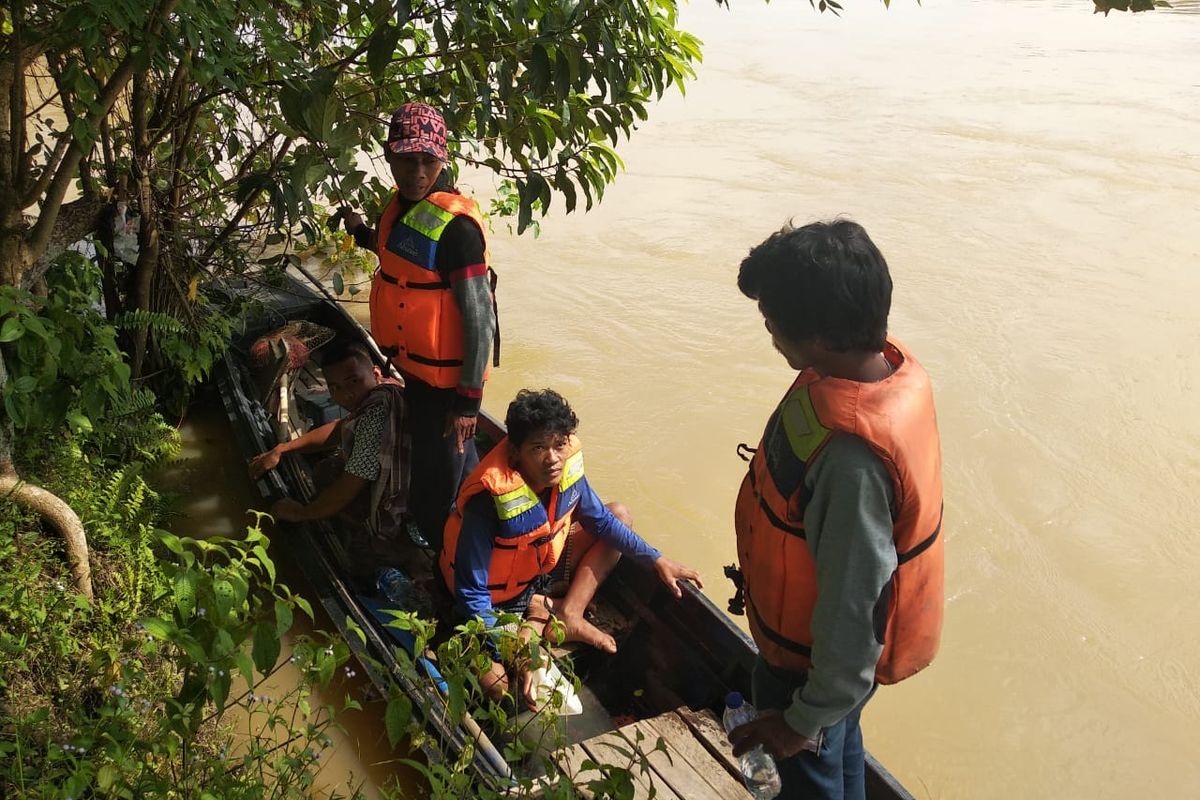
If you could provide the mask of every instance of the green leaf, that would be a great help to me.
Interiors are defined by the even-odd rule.
[[[529,73],[531,77],[531,92],[534,97],[539,97],[547,90],[552,78],[550,60],[546,50],[542,45],[538,44],[533,47],[531,59],[528,65]]]
[[[156,529],[155,533],[160,541],[172,552],[178,555],[182,555],[185,551],[182,540],[177,536],[167,531],[160,529]]]
[[[315,620],[311,604],[306,599],[297,596],[293,598],[293,601],[311,620]]]
[[[25,328],[21,321],[15,317],[8,317],[0,328],[0,343],[11,342],[21,337],[25,332]]]
[[[13,381],[11,385],[14,392],[20,394],[25,394],[34,391],[37,387],[37,378],[30,375],[25,375]]]
[[[175,606],[182,619],[188,619],[196,608],[197,580],[195,574],[189,571],[181,571],[175,575],[173,583],[173,590]]]
[[[450,720],[460,720],[465,710],[466,701],[464,683],[461,677],[451,675],[446,677],[448,688],[448,712]]]
[[[235,593],[233,585],[227,580],[223,579],[217,579],[213,581],[212,588],[216,605],[216,610],[217,616],[214,621],[219,624],[227,618],[230,611],[233,608]]]
[[[293,613],[291,607],[285,602],[281,600],[276,600],[274,604],[275,622],[276,636],[281,637],[290,630],[293,623]]]
[[[79,434],[86,434],[93,432],[93,426],[89,417],[75,410],[69,410],[66,414],[66,419],[72,432]]]
[[[142,620],[141,624],[151,636],[163,640],[170,640],[177,630],[176,626],[171,622],[158,618],[149,618]]]
[[[249,655],[242,650],[238,650],[234,655],[234,660],[247,686],[254,686],[254,665]]]
[[[261,565],[266,571],[270,579],[271,585],[274,585],[276,578],[276,569],[272,559],[269,556],[266,549],[261,545],[255,545],[252,549],[253,554],[258,558]]]
[[[216,633],[215,641],[213,645],[213,658],[226,659],[233,653],[237,647],[230,632],[223,628],[219,628]]]
[[[223,710],[228,697],[231,683],[231,676],[226,668],[221,664],[210,676],[208,687],[208,693],[218,710]]]
[[[518,213],[518,235],[524,232],[531,222],[533,193],[529,190],[525,181],[517,180],[517,188],[519,200]]]
[[[336,657],[327,655],[322,651],[317,655],[318,665],[318,682],[322,685],[327,685],[332,678],[337,662]]]
[[[376,29],[369,42],[367,52],[367,64],[371,75],[377,80],[381,79],[387,66],[394,54],[401,32],[400,28],[389,23]]]
[[[257,624],[254,630],[252,649],[253,660],[260,673],[267,674],[273,669],[278,659],[280,651],[280,641],[275,632],[275,626],[265,622]]]
[[[412,702],[406,695],[398,694],[389,699],[385,712],[385,727],[390,745],[395,748],[405,735],[412,716]]]
[[[96,776],[97,788],[102,792],[108,793],[116,783],[120,775],[119,771],[116,766],[109,764],[104,764],[99,769]]]

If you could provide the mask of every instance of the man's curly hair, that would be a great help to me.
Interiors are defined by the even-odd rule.
[[[519,447],[533,435],[544,433],[567,436],[575,432],[578,426],[578,419],[565,399],[555,391],[547,388],[540,391],[521,389],[508,407],[505,420],[509,439],[512,444]]]

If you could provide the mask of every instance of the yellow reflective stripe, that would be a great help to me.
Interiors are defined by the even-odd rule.
[[[830,433],[830,429],[822,426],[813,407],[807,384],[796,390],[784,401],[781,413],[782,422],[792,450],[801,461],[807,461]]]
[[[410,227],[435,241],[439,238],[443,229],[455,216],[452,212],[446,211],[427,201],[422,201],[403,216],[403,222]]]
[[[494,501],[498,516],[501,521],[506,521],[514,518],[525,511],[537,505],[540,501],[534,492],[526,485],[522,485],[519,489],[494,497]]]
[[[578,451],[566,460],[559,486],[559,492],[564,491],[577,482],[584,474],[584,470],[583,455],[582,451]]]

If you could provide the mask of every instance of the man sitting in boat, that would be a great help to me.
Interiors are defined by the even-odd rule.
[[[322,349],[321,366],[332,400],[349,412],[347,416],[280,444],[252,459],[248,468],[253,479],[276,467],[285,453],[315,451],[340,445],[340,452],[319,464],[315,472],[319,494],[308,505],[286,497],[274,503],[270,512],[278,520],[294,522],[338,517],[348,562],[345,566],[354,579],[370,587],[379,566],[394,562],[399,542],[403,542],[401,518],[406,508],[408,492],[408,457],[406,439],[401,433],[405,407],[402,383],[384,377],[361,342],[335,340]]]
[[[441,112],[425,103],[406,103],[393,113],[384,153],[397,187],[373,229],[356,212],[343,215],[344,225],[359,246],[374,251],[379,259],[379,269],[373,278],[369,303],[371,335],[404,377],[413,462],[410,513],[424,536],[437,550],[450,507],[462,482],[478,462],[474,437],[490,356],[499,357],[493,274],[488,265],[483,220],[477,203],[457,191],[449,171],[448,131]]]
[[[701,584],[698,573],[667,558],[631,530],[629,513],[621,504],[604,505],[586,479],[580,442],[575,433],[579,420],[563,397],[551,389],[540,391],[522,390],[509,406],[506,417],[508,437],[498,443],[465,481],[446,526],[444,544],[439,561],[445,581],[455,596],[457,614],[465,618],[479,616],[492,626],[499,612],[523,615],[527,622],[520,627],[521,638],[547,634],[552,614],[562,622],[566,640],[581,642],[611,653],[616,651],[615,639],[586,620],[583,616],[596,591],[623,555],[647,561],[678,598],[683,594],[677,582],[687,578]],[[483,679],[484,688],[493,696],[502,696],[509,686],[505,667],[497,662]],[[532,708],[527,673],[521,676],[523,697]]]

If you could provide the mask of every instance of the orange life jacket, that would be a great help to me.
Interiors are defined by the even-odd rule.
[[[459,492],[454,508],[446,524],[443,547],[439,561],[447,586],[453,591],[456,552],[463,521],[463,509],[474,496],[486,492],[492,496],[499,523],[498,533],[494,541],[487,587],[494,605],[516,597],[540,575],[548,574],[557,564],[563,552],[582,488],[580,481],[584,475],[582,450],[577,436],[570,436],[568,454],[558,485],[552,488],[548,505],[544,505],[510,461],[507,438],[498,442],[470,475]]]
[[[380,217],[376,251],[381,265],[372,282],[369,308],[372,335],[381,349],[401,371],[438,388],[453,388],[458,385],[464,356],[463,320],[449,283],[439,272],[436,265],[437,245],[447,226],[456,216],[465,215],[475,222],[483,238],[484,225],[478,206],[472,199],[449,192],[434,192],[410,208],[401,217],[399,195],[394,194]]]
[[[898,565],[892,579],[882,655],[875,670],[879,683],[896,683],[928,665],[937,653],[943,616],[943,570],[941,453],[930,381],[923,367],[899,342],[889,340],[884,354],[896,370],[885,380],[869,383],[822,377],[811,370],[803,371],[771,417],[738,496],[735,513],[738,553],[743,572],[750,629],[764,659],[773,666],[802,671],[811,667],[811,618],[818,591],[814,561],[804,534],[804,473],[836,430],[864,439],[888,469],[894,486],[893,529]]]

